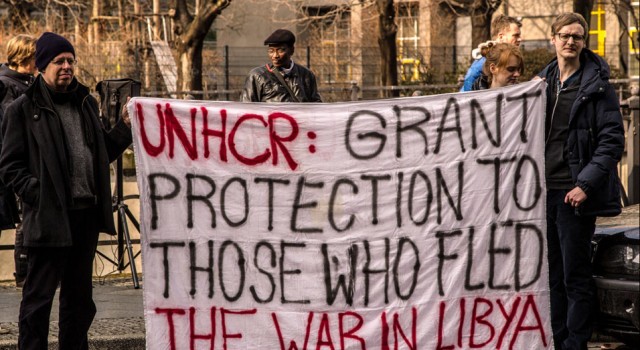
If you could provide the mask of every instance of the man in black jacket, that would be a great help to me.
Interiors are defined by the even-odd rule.
[[[0,65],[0,112],[4,112],[11,103],[25,92],[34,79],[34,75],[37,71],[35,64],[35,47],[36,39],[29,35],[21,34],[13,37],[7,43],[7,63]],[[15,238],[14,253],[16,286],[21,287],[26,277],[27,265],[27,252],[23,245],[23,234],[18,211],[18,207],[13,190],[0,183],[0,229],[15,229]]]
[[[322,102],[317,90],[316,78],[312,72],[306,68],[293,62],[291,58],[294,53],[295,36],[290,30],[278,29],[271,34],[263,43],[268,46],[268,54],[272,63],[254,68],[247,77],[241,98],[241,102]]]
[[[130,121],[124,116],[108,133],[102,126],[98,118],[98,105],[87,89],[74,78],[74,70],[77,62],[72,44],[60,35],[46,32],[36,42],[36,65],[41,73],[29,89],[7,109],[2,125],[3,146],[0,158],[0,180],[12,187],[23,203],[24,243],[28,250],[28,273],[23,289],[19,320],[19,348],[23,350],[47,350],[50,312],[58,283],[60,283],[59,332],[59,348],[64,349],[88,349],[87,334],[96,312],[92,296],[92,268],[99,232],[116,233],[112,215],[109,165],[131,142]]]
[[[557,17],[552,26],[552,43],[556,49],[557,59],[551,62],[539,75],[548,82],[545,145],[545,156],[547,195],[547,232],[552,328],[556,349],[587,349],[587,343],[591,336],[593,316],[591,312],[595,300],[591,266],[591,238],[595,229],[596,216],[614,216],[621,211],[619,182],[617,175],[617,164],[621,158],[624,146],[624,131],[618,101],[614,89],[609,83],[609,68],[605,61],[585,47],[585,39],[588,32],[586,22],[581,15],[574,13],[564,13]]]

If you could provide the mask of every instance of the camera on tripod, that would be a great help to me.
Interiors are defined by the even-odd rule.
[[[96,90],[100,96],[100,100],[101,120],[104,126],[109,130],[120,120],[122,107],[126,102],[128,97],[133,97],[140,96],[141,86],[140,82],[130,79],[115,79],[113,80],[104,80],[99,82],[96,86]]]

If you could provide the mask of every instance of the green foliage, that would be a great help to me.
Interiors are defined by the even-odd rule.
[[[522,82],[530,80],[542,70],[555,56],[554,52],[544,48],[540,48],[536,49],[523,51],[524,63],[524,71],[520,80]]]

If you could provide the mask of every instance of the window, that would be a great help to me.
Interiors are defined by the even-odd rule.
[[[606,27],[604,6],[602,2],[597,2],[599,3],[595,4],[591,13],[591,17],[589,35],[589,48],[595,53],[601,56],[605,56],[605,49]]]
[[[306,15],[309,17],[310,39],[313,48],[319,51],[312,54],[312,57],[317,57],[318,61],[314,65],[313,69],[317,73],[319,82],[328,83],[350,81],[350,14],[347,8],[335,6],[323,6],[321,7],[309,7],[305,8]]]
[[[418,48],[419,40],[419,3],[415,1],[400,2],[396,4],[396,20],[398,27],[397,37],[398,59],[401,68],[400,73],[402,81],[420,81],[420,75],[419,69],[421,62]]]
[[[633,17],[633,13],[629,13],[628,23],[630,24],[629,31],[630,40],[629,45],[629,76],[632,78],[638,78],[640,75],[640,62],[637,60],[640,55],[639,38],[639,28],[633,25],[635,22]],[[638,14],[640,9],[640,2],[632,2],[632,9],[636,15]]]

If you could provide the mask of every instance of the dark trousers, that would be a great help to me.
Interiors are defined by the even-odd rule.
[[[553,336],[556,349],[571,350],[586,350],[592,333],[592,310],[595,299],[595,289],[592,277],[591,258],[591,241],[595,228],[595,217],[581,217],[575,215],[575,208],[563,202],[568,190],[547,190],[547,229],[551,314]]]
[[[59,282],[60,283],[59,308],[59,350],[88,350],[87,334],[96,312],[96,308],[92,298],[92,276],[93,260],[97,245],[98,233],[96,223],[97,213],[95,209],[71,211],[69,218],[73,240],[73,247],[28,247],[28,271],[23,291],[19,320],[19,349],[24,350],[47,350],[48,346],[49,321],[53,300]]]

